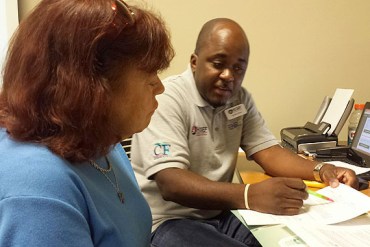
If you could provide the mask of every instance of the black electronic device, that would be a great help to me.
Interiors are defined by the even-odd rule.
[[[329,136],[328,132],[332,126],[328,123],[321,121],[327,110],[331,102],[331,98],[326,96],[323,101],[317,113],[313,122],[307,122],[304,126],[283,128],[280,133],[281,137],[281,142],[282,146],[289,148],[294,151],[298,153],[302,153],[306,151],[310,152],[314,152],[319,149],[323,149],[336,147],[338,143],[338,135],[350,114],[353,107],[354,101],[353,99],[350,100],[344,110],[341,114],[340,119],[337,124],[335,128]]]

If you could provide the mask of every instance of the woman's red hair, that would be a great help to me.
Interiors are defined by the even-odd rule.
[[[123,67],[133,65],[146,72],[155,72],[167,68],[174,55],[168,32],[161,18],[150,12],[136,7],[131,7],[134,13],[135,23],[126,27],[111,39],[112,25],[114,14],[111,0],[43,0],[27,18],[21,22],[10,44],[4,69],[3,88],[0,97],[0,124],[15,140],[42,143],[55,153],[72,162],[82,162],[107,153],[111,145],[119,142],[121,137],[112,130],[109,121],[110,93],[119,85],[115,85],[118,75],[124,73]],[[123,14],[117,18],[126,18]]]

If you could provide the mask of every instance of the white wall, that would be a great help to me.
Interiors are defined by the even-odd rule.
[[[353,97],[358,102],[370,101],[370,0],[335,0],[331,1],[315,0],[234,0],[230,1],[218,0],[190,0],[184,1],[162,0],[150,0],[150,4],[161,13],[167,22],[173,36],[173,41],[177,54],[170,68],[163,76],[183,71],[193,50],[197,34],[202,24],[211,18],[220,17],[229,17],[239,22],[245,30],[250,41],[251,51],[248,70],[243,85],[251,91],[258,106],[273,133],[280,138],[280,130],[285,127],[300,126],[313,119],[325,95],[332,96],[337,88],[351,88],[355,90]],[[340,140],[346,140],[347,125],[340,134]]]
[[[196,37],[201,27],[207,20],[217,17],[228,17],[238,21],[245,30],[249,39],[251,47],[251,55],[248,69],[243,85],[251,91],[258,106],[273,133],[280,139],[280,130],[285,127],[304,125],[307,121],[312,120],[324,96],[332,96],[337,88],[351,88],[355,90],[353,97],[358,103],[370,100],[370,0],[364,0],[233,0],[229,1],[221,0],[188,0],[184,1],[174,0],[130,0],[129,2],[145,4],[160,12],[171,30],[173,44],[177,54],[169,69],[161,75],[162,78],[168,75],[183,72],[194,48]],[[18,0],[20,5],[21,13],[25,13],[40,0]],[[340,140],[346,140],[346,125],[340,134]]]
[[[8,42],[11,36],[16,28],[18,24],[18,5],[16,0],[0,0],[0,64],[1,70],[2,70],[6,52],[8,44]],[[0,86],[2,82],[2,76],[0,76]]]

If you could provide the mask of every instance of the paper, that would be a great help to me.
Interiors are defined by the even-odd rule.
[[[288,225],[289,230],[290,229],[301,239],[309,246],[320,247],[329,247],[327,246],[343,247],[354,246],[359,247],[366,246],[370,246],[370,218],[368,215],[364,215],[350,221],[335,225],[323,225],[293,224]]]
[[[317,191],[321,194],[326,196],[334,200],[334,202],[329,202],[311,195],[310,194],[308,200],[303,201],[305,202],[300,214],[292,216],[275,215],[257,212],[252,210],[239,210],[240,214],[248,225],[290,224],[299,224],[303,223],[318,224],[332,224],[345,221],[356,217],[362,214],[367,213],[370,209],[370,197],[344,184],[340,184],[336,189],[329,186]]]
[[[286,237],[278,241],[280,242],[278,243],[280,247],[308,247],[308,245],[302,242],[301,239],[297,238],[297,236],[289,236],[291,237]]]
[[[336,89],[335,93],[326,112],[321,121],[321,122],[325,122],[331,124],[331,128],[328,132],[329,137],[331,135],[337,126],[346,108],[348,103],[351,98],[354,91],[353,89]]]
[[[356,174],[356,175],[364,173],[370,171],[370,168],[361,167],[350,164],[345,162],[339,161],[326,161],[325,163],[333,164],[334,165],[338,167],[342,167],[347,168],[353,170]]]

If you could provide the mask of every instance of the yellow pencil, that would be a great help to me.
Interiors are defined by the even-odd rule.
[[[315,181],[305,180],[302,181],[309,187],[318,188],[322,188],[326,187],[326,184]]]

